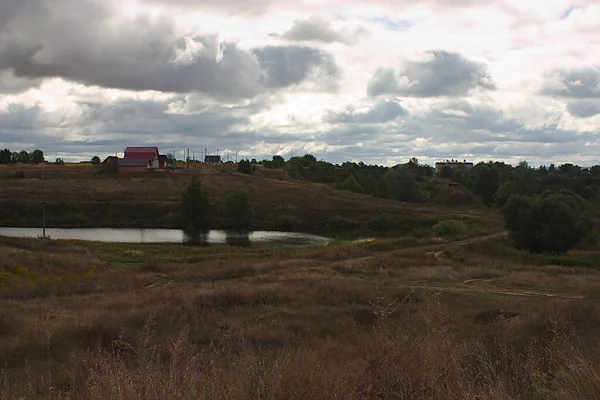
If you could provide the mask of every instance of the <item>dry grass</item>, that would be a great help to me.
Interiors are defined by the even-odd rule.
[[[301,221],[302,226],[312,226],[323,225],[332,215],[337,215],[366,222],[381,213],[405,221],[419,220],[425,216],[434,220],[449,215],[458,218],[488,218],[485,210],[476,209],[460,210],[404,203],[336,190],[328,186],[300,181],[279,180],[280,172],[267,171],[259,167],[254,175],[239,174],[233,165],[201,165],[189,169],[139,174],[97,174],[102,168],[74,165],[57,166],[45,165],[41,166],[0,166],[0,182],[4,182],[0,197],[0,221],[39,226],[41,211],[38,201],[42,200],[48,202],[48,217],[51,224],[65,226],[176,226],[181,195],[194,174],[199,178],[209,193],[213,207],[214,222],[219,223],[219,210],[228,194],[239,189],[247,191],[254,207],[258,226],[273,226],[281,215],[293,216]]]
[[[429,253],[434,240],[420,242],[421,247],[403,248],[403,240],[279,251],[252,248],[226,252],[222,246],[198,248],[175,245],[109,245],[38,240],[4,239],[0,241],[0,273],[4,280],[0,292],[0,398],[77,399],[210,399],[214,398],[305,399],[487,398],[562,399],[598,398],[600,394],[600,308],[597,304],[600,272],[590,269],[516,263],[510,259],[489,255],[489,244],[483,242],[450,248],[439,257]],[[521,290],[581,294],[585,298],[572,300],[495,294],[498,288],[517,292]]]

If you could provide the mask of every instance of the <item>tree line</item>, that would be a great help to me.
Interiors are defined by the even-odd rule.
[[[42,150],[37,149],[31,152],[23,151],[17,152],[13,152],[8,149],[4,149],[0,151],[0,164],[39,164],[45,162],[44,154]]]
[[[569,163],[532,168],[524,161],[515,166],[501,162],[480,162],[467,171],[458,171],[445,167],[438,176],[431,166],[420,164],[417,158],[412,158],[406,163],[388,167],[350,162],[335,164],[316,159],[313,155],[307,154],[284,161],[279,155],[261,162],[265,168],[285,168],[291,178],[332,185],[338,189],[406,202],[425,202],[432,196],[432,188],[438,187],[448,181],[467,189],[479,198],[484,206],[500,209],[505,216],[505,225],[511,238],[517,247],[533,252],[546,252],[563,253],[586,238],[596,244],[596,238],[593,219],[600,216],[600,165],[582,167]]]

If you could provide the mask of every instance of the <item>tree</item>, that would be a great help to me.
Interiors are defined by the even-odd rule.
[[[11,152],[9,149],[5,149],[1,151],[0,152],[0,164],[10,164],[11,162]]]
[[[272,157],[272,162],[274,166],[274,168],[281,168],[285,166],[285,161],[283,157],[278,155],[276,155]]]
[[[582,240],[591,229],[590,222],[581,216],[580,211],[568,204],[561,196],[553,195],[547,197],[514,195],[510,197],[504,208],[505,224],[511,238],[517,247],[535,253],[548,252],[560,254],[566,252]]]
[[[198,231],[209,229],[209,224],[210,202],[206,190],[202,187],[201,182],[194,177],[184,193],[182,197],[182,208],[184,216],[187,222],[187,226],[193,230]]]
[[[30,156],[30,161],[35,164],[39,164],[44,162],[45,160],[43,151],[37,149],[33,151]]]
[[[485,205],[489,206],[493,202],[495,193],[498,189],[500,180],[500,175],[496,169],[487,165],[483,164],[473,168],[474,172],[473,188],[475,193],[481,196]]]
[[[363,188],[353,175],[351,175],[343,182],[342,187],[343,189],[354,193],[363,193]]]
[[[251,174],[252,172],[252,166],[250,161],[246,160],[241,160],[238,165],[238,172],[244,173],[247,174]]]
[[[17,156],[17,163],[21,163],[26,164],[31,162],[31,158],[29,153],[26,151],[20,151]]]
[[[97,156],[93,156],[95,157],[92,157],[91,161],[92,165],[99,165],[101,162],[100,158]]]
[[[64,165],[64,160],[61,158],[56,158],[55,161],[56,164],[59,165]]]
[[[225,214],[231,221],[234,228],[239,229],[249,229],[251,226],[254,219],[254,211],[247,193],[242,190],[231,193],[227,198],[225,204]]]
[[[422,202],[425,200],[425,196],[413,173],[406,168],[400,166],[395,169],[388,172],[385,177],[387,185],[388,195],[399,201],[410,202]]]

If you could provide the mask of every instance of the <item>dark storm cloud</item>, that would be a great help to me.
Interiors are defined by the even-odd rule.
[[[266,86],[272,88],[281,88],[299,84],[311,77],[314,81],[319,82],[325,85],[338,82],[337,81],[341,72],[335,63],[332,56],[318,49],[304,46],[269,46],[253,51],[259,61],[260,67],[263,72],[262,79],[262,83]]]
[[[81,2],[66,0],[50,7],[46,3],[24,9],[0,35],[0,69],[9,70],[17,77],[35,79],[40,78],[59,77],[89,85],[139,91],[148,90],[182,93],[198,91],[224,101],[233,101],[253,97],[266,91],[299,84],[308,79],[328,79],[339,73],[331,54],[309,47],[287,46],[260,48],[251,52],[238,48],[235,43],[225,43],[212,36],[182,36],[175,33],[176,28],[172,21],[164,18],[153,21],[143,17],[119,22],[112,19],[111,10],[101,3]]]
[[[310,41],[326,43],[333,43],[335,42],[347,44],[351,44],[355,38],[350,35],[339,32],[333,29],[328,21],[326,21],[318,17],[314,17],[306,20],[295,20],[290,30],[282,34],[280,37],[285,40],[301,42],[310,42]]]
[[[41,83],[41,79],[35,79],[21,78],[15,77],[13,73],[7,70],[2,72],[0,69],[0,94],[11,94],[20,93],[32,87],[38,87]]]
[[[329,112],[324,121],[336,124],[345,123],[364,124],[383,123],[391,121],[399,117],[407,114],[407,110],[401,106],[398,102],[391,100],[379,100],[372,108],[367,111],[357,111],[353,108],[349,108],[340,113]]]
[[[372,96],[387,94],[415,97],[464,96],[474,89],[495,90],[496,88],[485,64],[469,60],[459,54],[442,51],[435,51],[431,53],[434,58],[429,61],[418,62],[408,61],[403,64],[401,71],[396,72],[392,69],[387,68],[379,69],[368,84],[368,94]]]
[[[545,95],[558,96],[564,97],[585,99],[596,98],[600,98],[600,72],[598,69],[587,68],[583,69],[561,70],[552,72],[547,76],[543,87],[541,93]]]
[[[586,100],[580,100],[578,101],[572,101],[567,103],[567,109],[570,114],[576,117],[581,118],[588,118],[600,114],[600,101]]]

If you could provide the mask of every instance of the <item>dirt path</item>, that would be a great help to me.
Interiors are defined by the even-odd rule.
[[[491,283],[494,279],[469,279],[454,287],[429,285],[408,285],[400,287],[445,291],[466,292],[475,292],[514,296],[524,297],[547,298],[574,299],[583,299],[584,295],[572,293],[552,293],[529,290],[522,290],[511,288],[505,288]],[[365,257],[343,260],[319,266],[317,268],[323,268],[330,267],[349,262],[366,261],[382,255],[386,255],[408,250],[436,247],[425,254],[434,256],[438,260],[443,259],[443,255],[445,251],[474,243],[501,238],[506,236],[508,232],[498,232],[496,233],[482,236],[449,243],[441,245],[415,247],[388,251]]]

